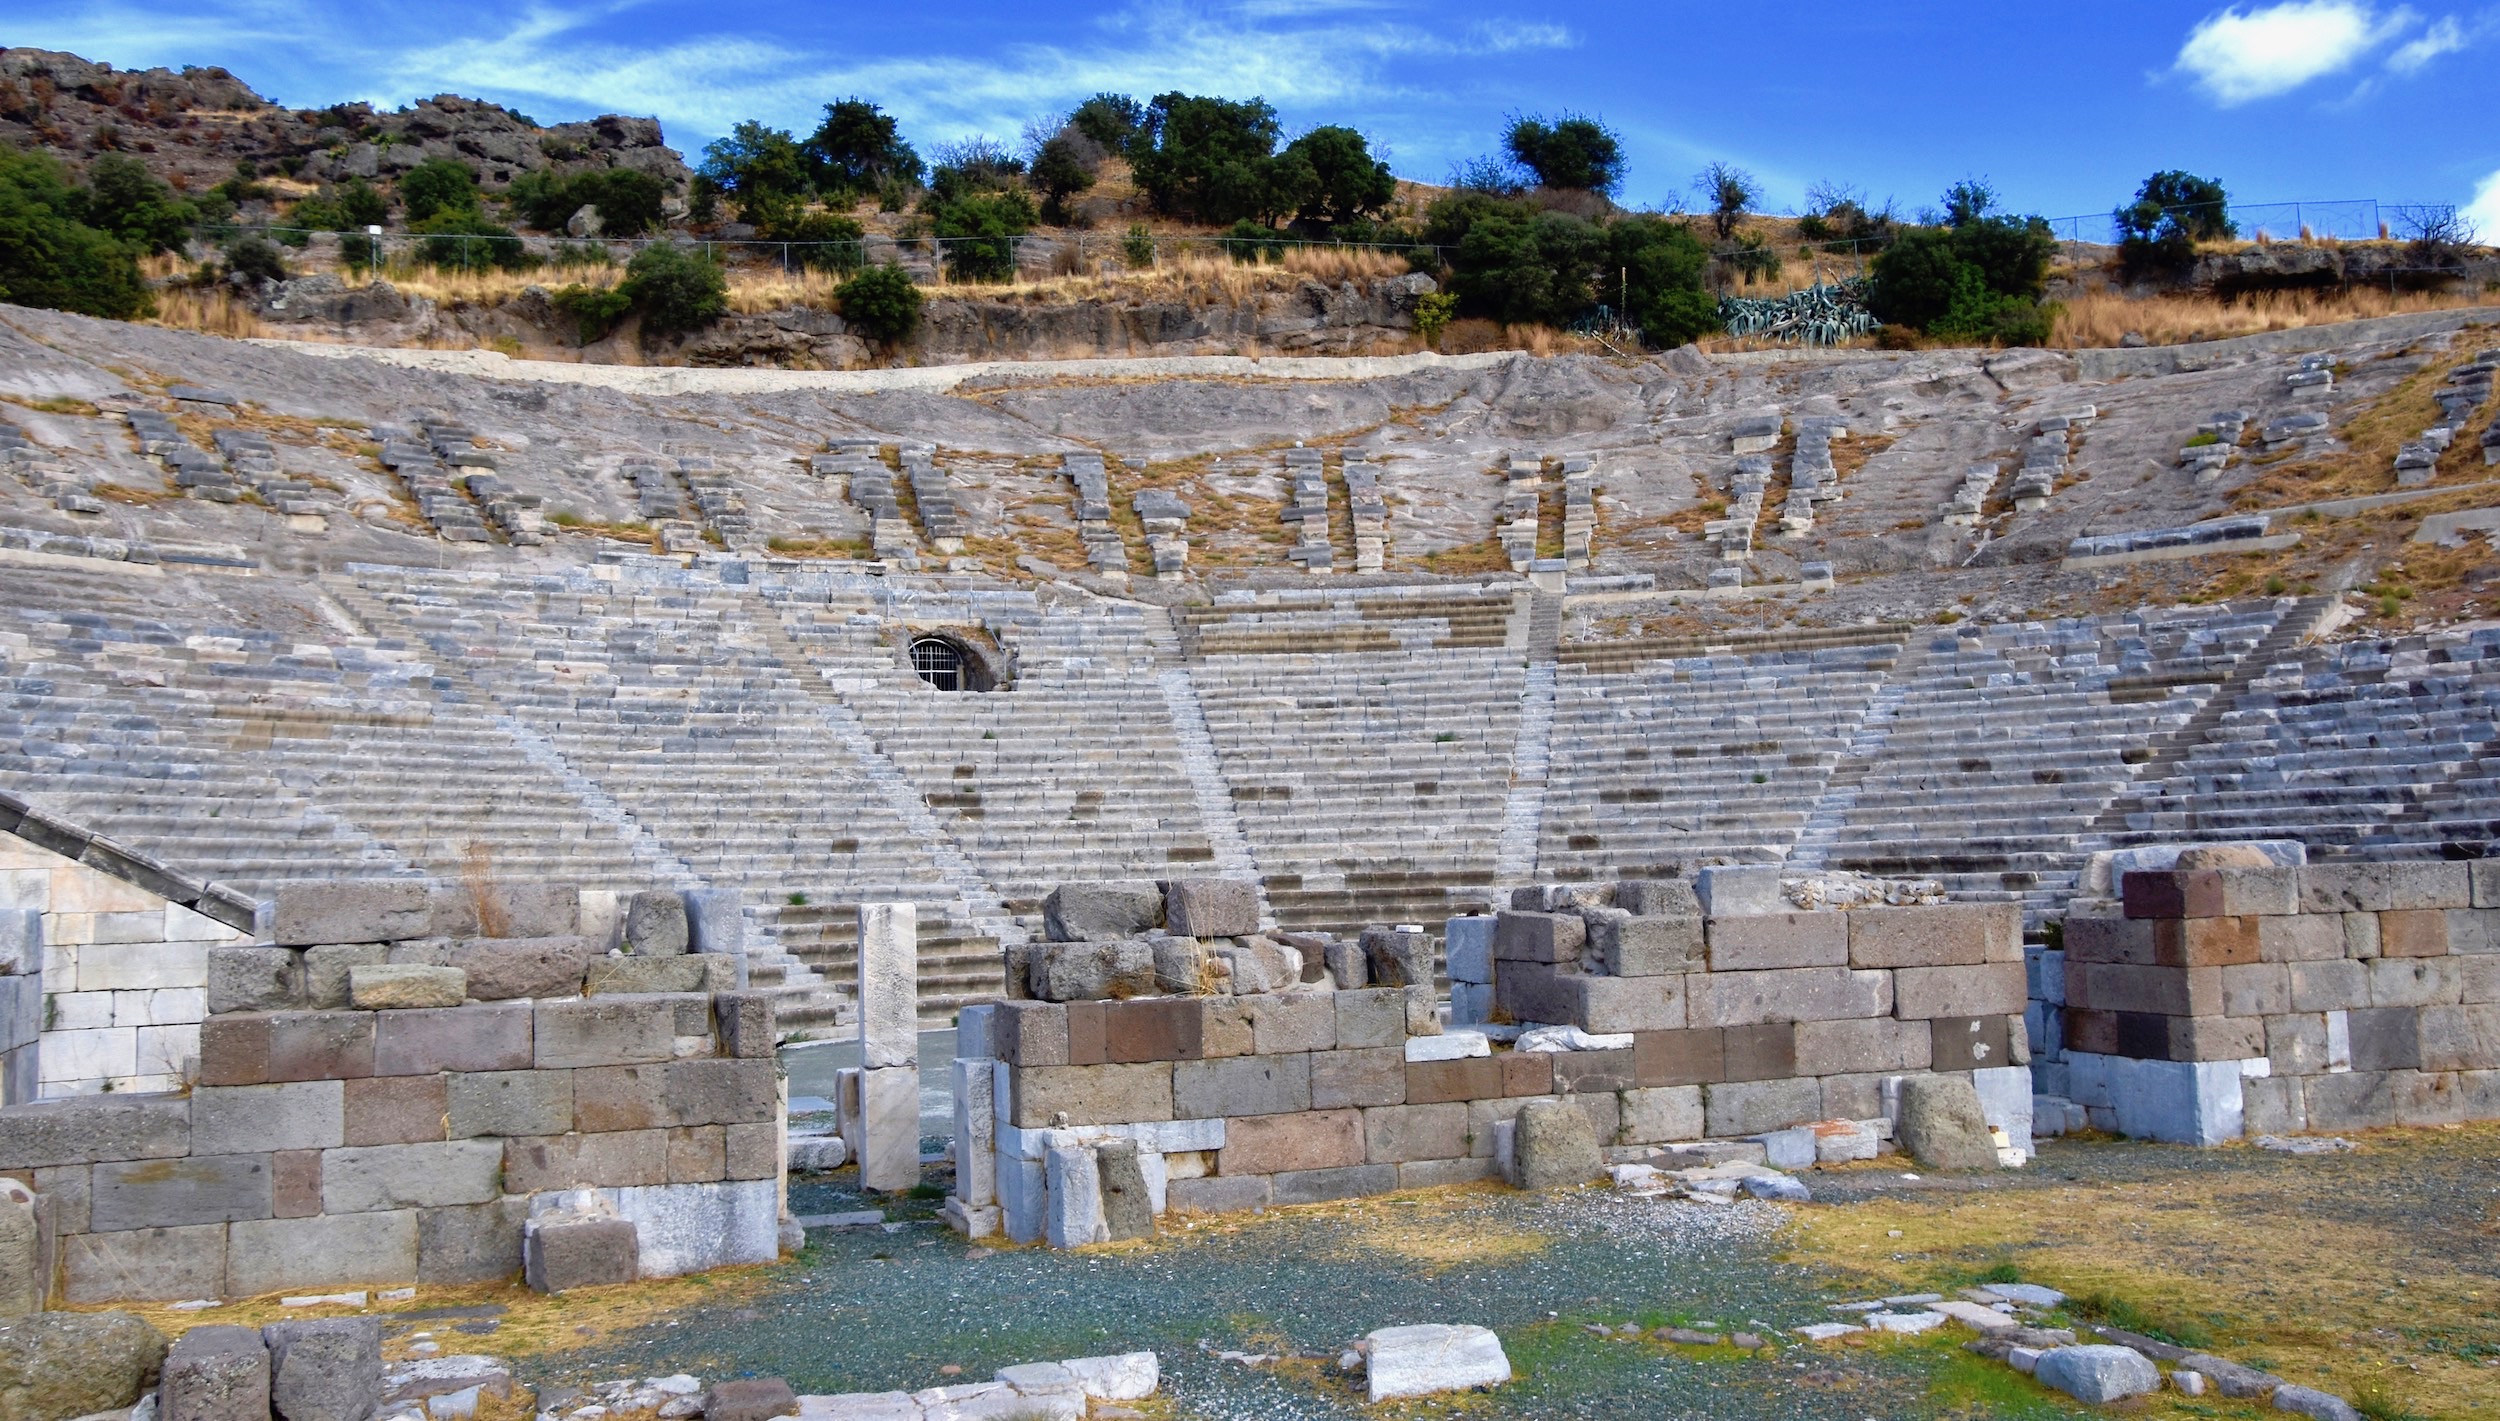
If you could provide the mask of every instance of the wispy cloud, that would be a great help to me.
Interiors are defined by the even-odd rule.
[[[2418,36],[2393,50],[2385,61],[2386,69],[2400,75],[2411,75],[2441,55],[2462,50],[2468,43],[2465,29],[2455,17],[2443,17]]]
[[[2500,169],[2482,178],[2468,203],[2461,211],[2461,215],[2472,224],[2482,240],[2488,241],[2500,235]]]
[[[2219,105],[2233,106],[2289,92],[2313,81],[2345,70],[2417,22],[2419,16],[2404,6],[2382,15],[2371,6],[2348,0],[2285,0],[2281,3],[2243,11],[2234,6],[2204,19],[2191,31],[2176,57],[2175,71],[2187,75]]]

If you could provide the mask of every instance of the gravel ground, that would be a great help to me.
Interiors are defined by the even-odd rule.
[[[1072,1254],[972,1247],[929,1219],[931,1199],[889,1202],[887,1229],[816,1233],[806,1254],[779,1269],[762,1295],[682,1314],[588,1351],[526,1359],[527,1380],[575,1384],[624,1374],[782,1375],[803,1393],[912,1388],[983,1377],[1003,1364],[1127,1350],[1156,1350],[1181,1415],[1208,1418],[1315,1418],[1364,1414],[1359,1392],[1332,1367],[1342,1345],[1377,1327],[1422,1320],[1476,1322],[1499,1330],[1524,1380],[1466,1404],[1470,1416],[1621,1417],[1635,1396],[1643,1416],[1851,1421],[1916,1414],[1935,1352],[1790,1348],[1760,1357],[1597,1338],[1586,1324],[1714,1322],[1768,1332],[1826,1318],[1835,1293],[1823,1278],[1775,1260],[1785,1209],[1761,1203],[1714,1206],[1635,1200],[1597,1192],[1547,1197],[1461,1190],[1437,1196],[1215,1221],[1144,1246]],[[874,1205],[837,1184],[794,1182],[792,1209],[812,1214]],[[1224,1350],[1280,1359],[1255,1364],[1216,1355]]]
[[[1867,1279],[1780,1260],[1791,1215],[1782,1206],[1645,1201],[1598,1190],[1547,1196],[1467,1189],[1204,1221],[1152,1243],[1075,1253],[972,1247],[933,1221],[946,1172],[932,1168],[919,1198],[869,1199],[849,1188],[849,1172],[793,1178],[791,1207],[802,1214],[884,1207],[885,1229],[816,1232],[804,1255],[772,1270],[761,1292],[684,1312],[585,1350],[523,1359],[528,1381],[571,1385],[625,1374],[782,1375],[804,1393],[912,1388],[985,1377],[1002,1364],[1138,1349],[1157,1351],[1177,1415],[1219,1421],[1366,1415],[1356,1384],[1332,1365],[1342,1345],[1379,1326],[1421,1321],[1475,1322],[1498,1329],[1522,1379],[1492,1394],[1416,1406],[1474,1416],[1840,1421],[1928,1417],[2052,1418],[2083,1415],[1997,1369],[1975,1387],[1956,1334],[1864,1348],[1788,1346],[1756,1356],[1596,1336],[1589,1324],[1688,1325],[1702,1320],[1771,1334],[1830,1317],[1829,1302],[1871,1295]],[[2500,1131],[2465,1132],[2389,1132],[2349,1155],[2295,1157],[2246,1148],[2203,1150],[2115,1141],[2049,1142],[2032,1168],[1982,1176],[1917,1177],[1897,1161],[1809,1175],[1822,1207],[1908,1198],[1927,1203],[2107,1187],[2160,1210],[2216,1181],[2250,1192],[2252,1220],[2282,1217],[2289,1250],[2298,1219],[2397,1224],[2422,1253],[2500,1277],[2488,1234],[2500,1213]]]

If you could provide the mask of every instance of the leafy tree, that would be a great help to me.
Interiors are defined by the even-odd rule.
[[[440,214],[450,212],[474,212],[478,206],[475,173],[465,164],[451,158],[429,159],[410,170],[399,179],[400,200],[412,227]]]
[[[2220,181],[2198,177],[2181,170],[2165,170],[2151,174],[2139,188],[2134,201],[2112,213],[2121,235],[2120,260],[2129,273],[2183,269],[2193,261],[2197,242],[2236,238],[2237,229],[2227,210],[2228,195]]]
[[[1349,127],[1321,126],[1292,141],[1285,149],[1284,158],[1299,167],[1295,209],[1304,221],[1326,232],[1385,209],[1396,197],[1396,180],[1386,163],[1374,158],[1363,135]]]
[[[1862,191],[1846,186],[1821,182],[1807,191],[1808,211],[1798,220],[1799,235],[1812,242],[1888,243],[1897,225],[1889,202],[1881,210],[1869,211]]]
[[[1762,196],[1759,180],[1743,169],[1722,161],[1709,164],[1695,177],[1694,186],[1709,217],[1714,234],[1722,241],[1730,240],[1743,216]]]
[[[929,177],[927,209],[934,211],[935,207],[974,193],[1001,191],[1015,185],[1024,172],[1025,164],[998,142],[979,134],[939,147]]]
[[[1043,213],[1052,220],[1064,223],[1067,217],[1066,198],[1094,187],[1103,150],[1092,139],[1070,127],[1045,141],[1036,152],[1031,165],[1032,184],[1043,194]]]
[[[1155,264],[1156,246],[1152,233],[1143,223],[1134,223],[1121,241],[1124,262],[1132,269],[1144,269]]]
[[[176,198],[169,186],[153,176],[139,159],[117,153],[100,156],[90,165],[87,188],[79,205],[81,220],[144,251],[166,251],[182,247],[199,215],[194,205]]]
[[[825,119],[803,146],[817,190],[828,195],[873,193],[888,180],[917,181],[924,170],[920,157],[900,135],[897,120],[873,104],[853,96],[825,105]]]
[[[1105,92],[1097,94],[1081,103],[1069,116],[1068,126],[1101,147],[1107,153],[1125,153],[1146,122],[1146,109],[1133,97]]]
[[[726,275],[718,262],[700,249],[660,241],[642,249],[628,264],[626,277],[619,287],[641,313],[643,331],[648,334],[677,335],[696,330],[718,319],[728,310]]]
[[[631,237],[660,226],[665,187],[658,178],[635,169],[613,167],[583,171],[565,177],[542,172],[523,175],[507,189],[506,201],[515,203],[530,225],[549,230],[561,230],[582,206],[590,206],[599,214],[602,235]]]
[[[1998,195],[1992,185],[1983,178],[1965,178],[1949,187],[1942,199],[1942,216],[1944,225],[1959,229],[1978,221],[1996,205]]]
[[[1609,194],[1618,190],[1625,171],[1619,136],[1599,121],[1585,116],[1568,114],[1550,123],[1538,116],[1514,117],[1503,138],[1506,151],[1517,164],[1534,174],[1538,186],[1557,190],[1580,190]]]
[[[88,195],[70,185],[53,159],[0,146],[0,302],[69,311],[115,319],[131,319],[153,309],[148,289],[138,270],[136,248],[81,220]]]
[[[1038,216],[1027,194],[1015,188],[1002,191],[971,193],[940,204],[931,213],[931,233],[940,239],[950,273],[959,279],[978,281],[1007,281],[1016,271],[1015,240],[1031,230]]]
[[[844,321],[863,338],[890,345],[907,337],[917,328],[921,317],[922,294],[900,267],[882,264],[867,268],[843,283],[835,293]]]
[[[1273,216],[1278,210],[1275,150],[1281,132],[1273,108],[1261,99],[1238,101],[1169,92],[1156,97],[1148,108],[1145,123],[1132,148],[1132,168],[1137,181],[1158,211],[1213,224]]]
[[[749,121],[736,124],[729,135],[706,146],[698,174],[714,191],[731,199],[742,220],[753,222],[768,212],[777,199],[784,202],[802,196],[811,190],[810,159],[791,133]]]
[[[1518,195],[1528,185],[1520,165],[1506,157],[1480,156],[1454,165],[1447,186],[1454,190],[1490,194],[1506,197]]]
[[[1875,316],[1889,323],[1923,330],[1943,317],[1952,304],[1960,284],[1962,264],[1956,255],[1951,230],[1937,227],[1916,227],[1907,230],[1871,264],[1869,306]]]

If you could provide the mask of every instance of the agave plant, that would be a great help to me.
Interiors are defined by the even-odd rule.
[[[1726,330],[1731,335],[1813,346],[1834,346],[1854,337],[1873,333],[1878,323],[1866,306],[1864,281],[1854,278],[1831,284],[1819,283],[1788,295],[1770,298],[1722,297],[1718,310]]]

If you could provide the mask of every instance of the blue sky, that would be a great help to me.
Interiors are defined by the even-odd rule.
[[[2328,0],[2246,4],[1875,4],[1515,3],[1511,0],[1139,0],[1091,7],[1035,0],[896,5],[564,0],[516,5],[465,0],[98,0],[74,5],[0,0],[0,42],[75,51],[122,67],[220,63],[277,100],[305,107],[356,97],[390,106],[445,90],[499,100],[547,123],[609,111],[657,115],[687,155],[748,116],[805,132],[826,99],[857,93],[886,105],[920,146],[980,131],[1012,142],[1025,121],[1104,89],[1147,95],[1166,89],[1269,98],[1292,130],[1337,121],[1364,129],[1405,176],[1438,182],[1457,160],[1493,149],[1505,113],[1579,110],[1601,117],[1626,138],[1631,203],[1670,206],[1703,162],[1726,158],[1764,178],[1772,208],[1794,208],[1814,182],[1843,182],[1915,210],[1963,175],[1986,176],[2015,207],[2054,216],[2107,211],[2152,169],[2176,166],[2219,178],[2244,202],[2365,197],[2470,204],[2487,239],[2500,238],[2500,126],[2490,104],[2500,9]]]

